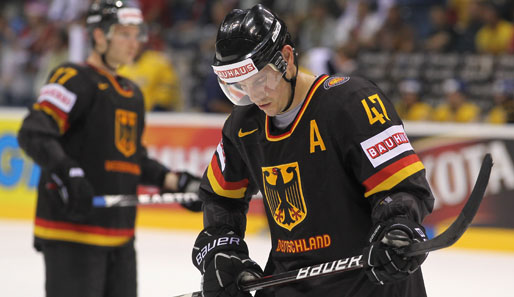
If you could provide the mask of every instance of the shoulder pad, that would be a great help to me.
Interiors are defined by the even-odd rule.
[[[84,87],[84,81],[88,75],[85,75],[85,70],[84,66],[72,63],[64,63],[53,69],[47,79],[47,84],[59,84],[67,87],[70,86],[80,86]]]
[[[55,68],[50,74],[46,84],[41,89],[37,101],[38,104],[51,109],[58,113],[69,113],[76,103],[79,97],[89,97],[89,92],[91,92],[90,84],[88,83],[89,79],[83,66],[71,63],[65,63]]]

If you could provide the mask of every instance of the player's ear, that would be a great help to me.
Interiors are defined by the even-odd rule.
[[[99,28],[94,28],[92,36],[93,36],[95,49],[101,53],[102,53],[106,50],[107,46],[107,39],[105,34],[103,30]]]
[[[290,45],[286,44],[282,49],[282,55],[284,59],[287,63],[287,72],[290,73],[294,74],[296,72],[294,60],[294,50]],[[285,76],[289,78],[292,75],[287,75]]]
[[[282,54],[284,58],[284,59],[288,64],[289,65],[294,65],[294,51],[292,47],[289,45],[287,44],[283,46],[282,50]]]

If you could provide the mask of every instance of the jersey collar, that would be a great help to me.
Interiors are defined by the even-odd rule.
[[[302,117],[314,94],[318,88],[329,76],[324,74],[323,76],[319,77],[311,87],[305,100],[304,101],[302,106],[289,130],[284,133],[277,135],[272,135],[270,131],[271,119],[268,115],[266,115],[265,122],[266,139],[273,142],[280,141],[284,139],[289,137],[294,131]]]

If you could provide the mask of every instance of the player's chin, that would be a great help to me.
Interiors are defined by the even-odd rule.
[[[265,103],[267,104],[257,104],[257,105],[266,115],[270,116],[274,116],[278,113],[274,105],[275,104],[269,103]]]
[[[279,113],[275,110],[271,109],[261,109],[266,115],[272,117],[277,115]]]
[[[134,62],[136,55],[137,54],[129,54],[125,55],[122,59],[122,64],[126,65],[128,64],[132,64]]]

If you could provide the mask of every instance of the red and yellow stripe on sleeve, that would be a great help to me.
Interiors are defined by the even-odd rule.
[[[113,247],[122,245],[129,241],[134,235],[134,228],[121,229],[109,228],[64,222],[46,220],[41,218],[36,218],[35,222],[34,235],[40,238],[50,240],[57,240],[71,242],[94,245],[98,246]]]
[[[33,106],[34,110],[40,110],[44,112],[53,118],[57,124],[60,132],[62,134],[64,134],[69,127],[68,120],[68,114],[49,102],[47,101],[43,101],[39,103],[35,103]]]
[[[411,154],[396,161],[371,176],[363,182],[366,190],[364,197],[368,197],[376,193],[389,190],[398,184],[406,178],[417,172],[425,168],[416,154]]]
[[[213,190],[217,195],[229,198],[244,198],[246,190],[249,182],[247,178],[236,182],[232,182],[226,181],[220,168],[218,162],[217,158],[215,153],[208,167],[207,172],[207,177]]]

